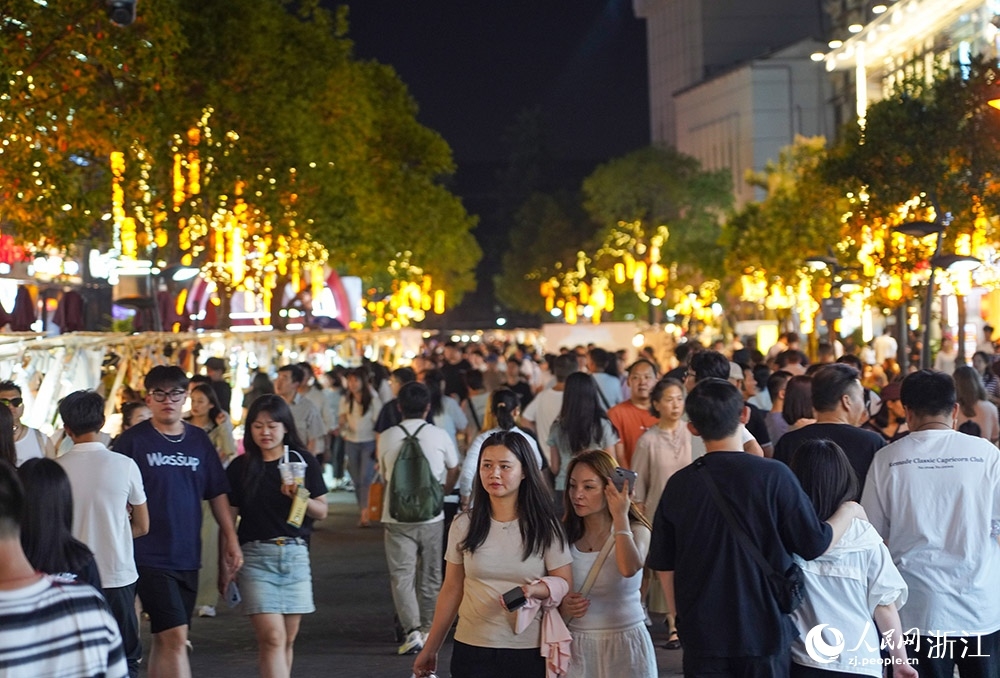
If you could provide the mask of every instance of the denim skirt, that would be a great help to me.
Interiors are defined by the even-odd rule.
[[[238,575],[238,583],[243,600],[243,612],[248,615],[267,613],[286,614],[304,614],[314,612],[310,561],[308,547],[302,544],[288,543],[282,545],[263,542],[248,542],[241,546],[244,557],[244,564]]]

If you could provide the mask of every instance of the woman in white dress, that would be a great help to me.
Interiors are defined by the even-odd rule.
[[[575,591],[565,597],[560,608],[568,622],[572,636],[571,659],[567,675],[577,678],[655,678],[657,674],[655,654],[650,636],[645,627],[640,595],[643,566],[650,542],[651,531],[649,522],[630,501],[628,482],[620,491],[609,481],[616,468],[616,460],[602,449],[580,453],[569,462],[564,523],[573,559],[573,581],[579,585],[585,583],[607,540],[614,540],[610,553],[602,564],[587,595]]]

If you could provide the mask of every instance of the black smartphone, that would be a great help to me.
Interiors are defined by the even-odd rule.
[[[521,587],[515,587],[503,594],[503,600],[507,610],[510,611],[515,611],[526,603],[526,599],[523,591]]]
[[[612,476],[611,477],[612,482],[620,493],[623,489],[626,479],[628,481],[630,490],[634,489],[637,476],[636,472],[620,467],[616,467]]]

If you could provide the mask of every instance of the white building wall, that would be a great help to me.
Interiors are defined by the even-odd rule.
[[[646,21],[650,104],[650,126],[653,143],[678,146],[675,93],[703,80],[725,71],[746,60],[755,58],[802,38],[819,36],[822,30],[820,0],[658,0],[632,0],[635,14]]]
[[[707,170],[729,169],[733,180],[734,194],[738,205],[764,198],[763,194],[746,183],[747,172],[762,172],[768,163],[777,160],[782,149],[792,143],[796,135],[829,137],[832,132],[831,111],[827,105],[830,87],[822,66],[811,61],[807,55],[816,47],[811,41],[805,41],[768,59],[758,59],[734,70],[678,93],[676,97],[678,150],[699,159]]]

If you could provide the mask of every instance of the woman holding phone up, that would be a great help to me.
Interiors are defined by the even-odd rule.
[[[578,455],[569,462],[564,523],[573,559],[573,580],[584,589],[565,596],[560,609],[570,618],[569,627],[573,637],[568,675],[581,678],[609,678],[613,676],[628,676],[632,678],[657,678],[655,653],[650,636],[645,627],[640,593],[643,566],[651,537],[650,524],[631,502],[629,482],[626,478],[620,490],[609,480],[615,475],[616,460],[603,450],[591,450]]]
[[[437,655],[457,614],[459,618],[452,654],[451,667],[452,678],[503,678],[510,676],[541,678],[546,674],[546,659],[541,655],[542,625],[537,615],[521,633],[515,633],[516,612],[507,609],[523,604],[534,605],[533,599],[549,606],[557,604],[571,582],[571,558],[561,526],[525,436],[513,431],[500,431],[485,440],[479,458],[479,482],[474,484],[472,510],[456,517],[450,529],[446,557],[446,572],[429,634],[413,666],[414,675],[423,678],[437,670]],[[543,576],[563,591],[551,591]]]

